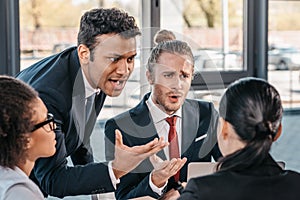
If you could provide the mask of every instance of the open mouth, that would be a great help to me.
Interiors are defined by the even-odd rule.
[[[124,80],[110,79],[109,80],[112,84],[115,90],[119,90],[123,89],[124,86],[126,81]]]
[[[178,102],[181,97],[181,95],[173,94],[174,95],[169,95],[169,98],[171,102],[176,103]]]
[[[121,85],[126,81],[122,80],[114,80],[110,79],[110,81],[117,85]]]

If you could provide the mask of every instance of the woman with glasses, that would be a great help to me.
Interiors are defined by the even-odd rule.
[[[247,200],[253,199],[260,200],[300,200],[300,194],[299,186],[300,180],[300,174],[294,171],[282,169],[274,160],[269,152],[272,144],[280,135],[282,128],[281,123],[283,110],[279,94],[275,88],[267,82],[263,80],[254,78],[244,78],[230,85],[221,99],[219,107],[220,119],[220,125],[218,133],[218,144],[224,157],[219,162],[217,166],[217,172],[211,175],[191,179],[188,183],[180,199],[195,199],[212,200],[216,199]]]
[[[0,76],[0,161],[0,200],[9,200],[22,199],[26,200],[39,199],[44,199],[43,195],[39,189],[28,177],[35,163],[38,158],[53,156],[56,150],[55,147],[56,142],[54,130],[56,127],[53,116],[47,112],[47,109],[42,101],[38,96],[37,92],[32,88],[21,81],[11,77],[5,76]]]

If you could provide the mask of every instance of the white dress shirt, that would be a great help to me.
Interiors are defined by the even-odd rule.
[[[170,127],[168,123],[167,123],[165,119],[174,115],[178,116],[177,117],[176,124],[176,130],[178,138],[179,153],[181,156],[181,151],[182,131],[182,107],[181,107],[172,115],[171,116],[162,111],[153,101],[152,99],[152,95],[151,94],[149,98],[146,102],[147,105],[150,113],[153,120],[153,122],[159,137],[164,137],[165,141],[169,140],[168,139],[168,135]],[[151,181],[152,171],[149,177],[149,184],[152,190],[158,194],[162,196],[163,190],[166,186],[168,182],[165,183],[165,185],[159,188],[153,184],[154,183]],[[169,148],[167,147],[163,149],[166,156],[167,160],[170,160],[169,153]]]
[[[85,105],[87,101],[87,98],[94,94],[95,93],[99,94],[100,93],[100,89],[96,88],[98,89],[93,88],[89,83],[90,82],[88,82],[83,70],[81,69],[82,70],[83,78],[85,89]],[[119,182],[120,184],[120,179],[116,179],[115,174],[114,176],[112,165],[112,161],[109,161],[108,166],[109,175],[113,185],[116,190],[116,186]]]
[[[86,76],[85,75],[83,70],[81,69],[82,70],[83,78],[85,89],[85,99],[88,100],[86,99],[95,93],[99,94],[100,93],[100,89],[98,88],[96,89],[91,86],[87,80]]]
[[[159,137],[164,137],[165,141],[169,140],[168,139],[168,135],[170,127],[168,123],[167,123],[165,119],[172,116],[176,115],[177,117],[176,126],[176,130],[178,138],[179,153],[181,156],[181,151],[182,131],[182,109],[181,107],[172,115],[171,116],[167,114],[163,111],[155,104],[154,103],[152,99],[152,95],[151,94],[149,98],[146,102],[147,105],[150,113],[152,117],[153,121],[155,127]],[[166,156],[167,160],[171,160],[169,158],[169,148],[167,147],[163,149]]]

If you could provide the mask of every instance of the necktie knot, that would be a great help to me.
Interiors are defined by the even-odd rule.
[[[171,126],[176,126],[176,124],[177,116],[174,116],[166,118],[167,123]]]

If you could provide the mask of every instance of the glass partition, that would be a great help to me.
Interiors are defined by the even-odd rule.
[[[269,23],[268,44],[269,44],[268,51],[268,80],[277,87],[280,93],[286,110],[292,110],[290,109],[300,108],[300,39],[299,37],[300,33],[300,24],[299,20],[300,14],[300,1],[275,1],[269,0]]]
[[[196,63],[195,64],[195,68],[196,72],[211,71],[241,71],[245,70],[243,66],[243,0],[202,0],[198,1],[192,0],[176,1],[170,0],[161,1],[161,29],[165,29],[172,30],[176,35],[178,39],[187,40],[193,48]]]

